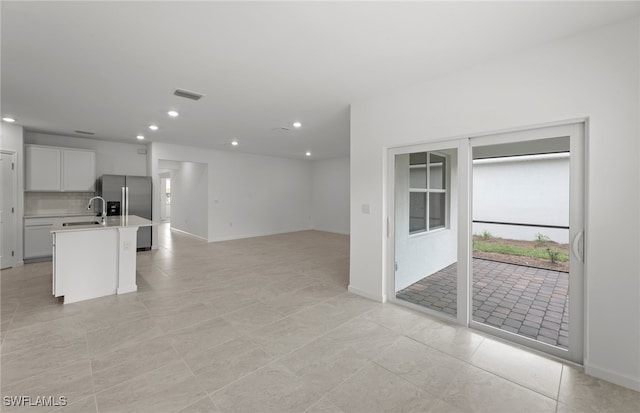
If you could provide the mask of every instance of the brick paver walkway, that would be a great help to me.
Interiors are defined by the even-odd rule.
[[[473,258],[473,320],[544,342],[555,346],[568,348],[568,273]],[[455,316],[457,309],[456,263],[425,278],[398,292],[396,297],[418,305]]]

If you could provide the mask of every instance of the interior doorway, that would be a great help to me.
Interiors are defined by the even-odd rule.
[[[0,196],[0,268],[3,269],[15,266],[17,262],[17,224],[16,217],[17,195],[17,177],[15,169],[16,161],[16,152],[0,151],[0,179],[2,183],[2,188]]]
[[[583,261],[585,148],[583,123],[579,123],[453,140],[446,142],[392,149],[389,153],[390,234],[393,269],[389,268],[392,281],[388,283],[390,299],[425,312],[453,319],[457,322],[581,364],[583,351]]]
[[[166,223],[170,222],[171,216],[171,182],[170,171],[160,175],[160,189],[161,193],[160,208],[160,217],[162,222]]]

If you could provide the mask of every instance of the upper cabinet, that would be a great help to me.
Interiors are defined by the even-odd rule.
[[[25,191],[57,191],[80,192],[94,192],[96,176],[95,151],[32,145],[25,145],[25,160],[26,168]]]

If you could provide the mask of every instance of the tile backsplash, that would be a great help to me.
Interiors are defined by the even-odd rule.
[[[60,215],[80,213],[87,213],[87,204],[90,198],[94,196],[94,193],[88,192],[24,192],[24,216],[43,215]]]

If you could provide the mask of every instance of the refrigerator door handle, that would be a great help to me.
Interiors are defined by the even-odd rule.
[[[120,208],[121,216],[124,215],[125,199],[125,189],[124,185],[121,189],[122,193],[121,198],[121,203]]]
[[[129,186],[125,187],[125,192],[126,196],[125,203],[125,214],[128,218],[129,212]]]

